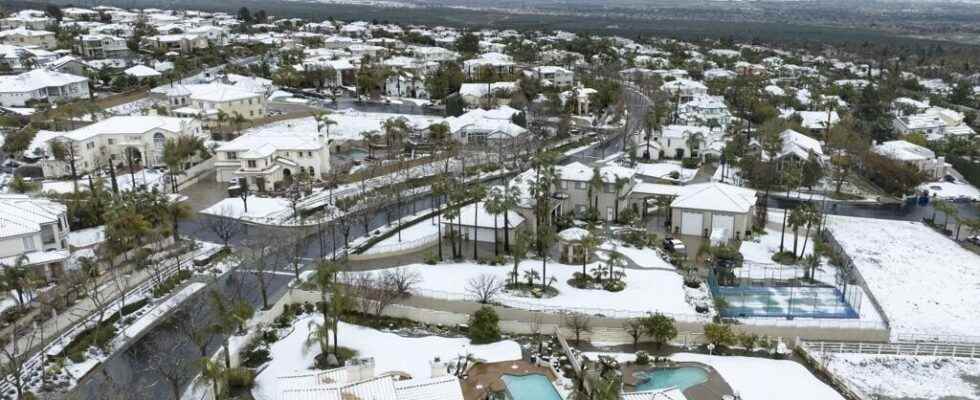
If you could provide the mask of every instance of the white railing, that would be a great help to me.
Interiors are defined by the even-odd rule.
[[[932,343],[961,344],[980,344],[980,336],[960,335],[941,335],[919,334],[897,334],[895,342],[908,343],[925,342]]]
[[[803,341],[803,345],[807,346],[809,350],[825,354],[825,353],[838,354],[843,353],[885,355],[954,357],[971,358],[980,358],[980,345],[933,343],[876,343],[852,342]]]
[[[824,328],[849,329],[872,330],[888,330],[887,326],[883,322],[877,321],[870,321],[855,319],[831,318],[815,318],[811,319],[807,318],[795,318],[791,320],[776,318],[742,318],[737,321],[743,325],[784,327],[801,327]]]
[[[116,298],[111,306],[101,314],[94,311],[80,321],[75,323],[58,336],[43,346],[39,352],[25,361],[22,370],[22,382],[29,382],[29,378],[41,368],[46,355],[52,356],[59,353],[79,334],[86,329],[98,323],[97,318],[109,316],[116,312],[121,305]],[[165,268],[157,278],[151,277],[138,286],[125,293],[124,298],[128,300],[137,301],[151,294],[153,287],[177,273],[180,264],[187,264],[186,268],[192,268],[192,261],[202,250],[197,250],[189,257],[180,259],[179,262]],[[15,390],[13,376],[6,376],[0,383],[0,393],[8,393]]]

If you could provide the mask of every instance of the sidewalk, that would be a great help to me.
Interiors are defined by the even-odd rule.
[[[16,346],[20,353],[32,353],[37,352],[52,341],[79,323],[95,313],[97,308],[90,297],[86,296],[78,301],[66,310],[32,329],[30,334],[17,337]],[[140,271],[129,271],[122,279],[126,286],[121,292],[125,293],[136,288],[152,279],[153,271],[150,267]],[[99,276],[98,285],[104,293],[108,293],[107,300],[109,304],[118,302],[120,295],[120,291],[109,273],[105,273]],[[180,256],[181,264],[186,264],[186,268],[190,268],[193,251]],[[1,330],[0,334],[8,336],[12,335],[12,326]],[[14,343],[7,343],[7,350],[12,350]],[[168,267],[175,264],[171,262],[166,264]],[[24,349],[27,345],[31,345],[31,349]]]

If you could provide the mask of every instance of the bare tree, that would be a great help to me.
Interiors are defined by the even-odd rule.
[[[14,388],[17,394],[16,399],[24,399],[28,390],[25,379],[33,353],[30,350],[42,340],[39,329],[33,329],[32,327],[13,325],[11,332],[12,341],[9,343],[0,343],[0,373]]]
[[[229,205],[224,205],[221,209],[218,215],[208,217],[204,219],[204,227],[220,239],[226,248],[230,240],[241,234],[243,227],[242,223],[235,218],[233,208]]]
[[[186,337],[175,335],[152,334],[141,340],[130,350],[135,359],[143,360],[147,371],[157,374],[170,390],[170,398],[174,400],[180,400],[183,389],[191,382],[198,371],[197,364],[197,358],[181,356],[180,349],[188,343]]]
[[[220,329],[209,314],[199,311],[208,307],[207,298],[195,298],[192,303],[180,308],[173,316],[168,325],[169,330],[180,336],[184,337],[196,347],[201,357],[206,357],[210,346],[220,340]]]
[[[358,273],[356,274],[345,274],[342,280],[351,290],[350,294],[361,312],[369,314],[381,315],[386,308],[402,297],[393,279],[385,277],[385,273]]]
[[[485,304],[491,303],[496,296],[503,290],[504,286],[502,281],[492,274],[487,273],[468,279],[466,286],[466,292],[474,296],[480,304]]]
[[[287,260],[294,273],[295,278],[299,281],[299,274],[302,264],[303,259],[312,241],[310,237],[310,229],[306,227],[300,227],[296,228],[291,228],[287,236],[287,245],[285,249]]]
[[[631,318],[623,323],[623,327],[627,334],[629,334],[633,341],[633,346],[634,352],[637,348],[639,340],[643,335],[646,331],[646,327],[642,320],[637,318]]]
[[[400,297],[410,297],[413,289],[422,282],[421,275],[416,271],[405,268],[383,270],[381,278],[394,288]]]
[[[571,313],[563,315],[562,326],[574,332],[576,345],[580,344],[580,335],[583,333],[588,333],[592,332],[591,323],[591,319],[588,315],[580,313]]]

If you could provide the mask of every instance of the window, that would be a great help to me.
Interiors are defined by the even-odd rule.
[[[247,164],[248,168],[257,168],[257,164],[255,160],[250,160],[246,162],[248,163]]]
[[[110,137],[107,141],[108,145],[113,145],[115,144],[115,140],[111,138]]]
[[[312,152],[309,152],[308,151],[307,156],[311,158],[313,157],[313,153]]]
[[[581,190],[587,189],[586,188],[586,183],[584,182],[576,182],[575,184],[575,188]]]
[[[33,237],[23,237],[22,240],[24,248],[27,251],[33,251],[36,249]]]
[[[89,149],[93,149],[95,147],[95,143],[93,142],[90,142],[86,143],[86,148]]]
[[[54,225],[49,225],[42,226],[41,232],[42,244],[47,245],[55,243]]]
[[[237,153],[235,152],[227,152],[227,159],[230,160],[236,160],[237,158]]]

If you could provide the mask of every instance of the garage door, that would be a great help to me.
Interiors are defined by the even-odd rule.
[[[723,229],[727,231],[725,231],[725,238],[730,239],[734,238],[734,216],[714,215],[712,219],[712,233]]]
[[[703,217],[702,213],[683,212],[681,224],[681,233],[685,235],[701,236],[703,233]]]

